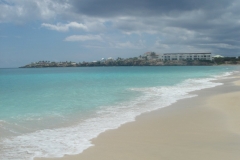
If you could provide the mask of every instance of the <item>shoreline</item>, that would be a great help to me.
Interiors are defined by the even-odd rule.
[[[201,66],[214,66],[212,67],[217,66],[239,66],[240,64],[212,64],[210,65],[125,65],[119,66],[121,65],[116,65],[100,66],[61,66],[55,67],[57,66],[51,67],[22,67],[6,68],[0,68],[1,69],[18,69],[16,68],[21,69],[30,68],[34,69],[38,68],[36,69],[47,68],[84,68],[101,67],[169,67],[174,66],[181,67],[192,66],[190,67]]]
[[[240,147],[240,130],[237,129],[236,124],[240,121],[234,113],[240,113],[240,108],[232,107],[233,112],[228,108],[225,107],[226,103],[230,103],[229,99],[236,104],[238,100],[236,97],[240,97],[239,74],[234,74],[229,77],[235,76],[235,78],[229,78],[216,81],[225,84],[215,87],[192,92],[189,94],[197,94],[197,97],[182,99],[167,107],[146,113],[137,116],[135,121],[123,124],[119,128],[105,131],[92,140],[93,146],[85,150],[81,153],[77,155],[69,155],[59,158],[35,158],[35,160],[41,160],[45,159],[54,160],[99,159],[157,159],[161,158],[166,159],[209,159],[209,155],[213,159],[240,159],[240,153],[238,153]],[[222,104],[221,108],[217,107]]]

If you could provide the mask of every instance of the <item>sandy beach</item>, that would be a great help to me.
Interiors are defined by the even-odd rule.
[[[201,90],[190,94],[199,95],[193,98],[180,100],[172,105],[155,111],[143,114],[137,117],[136,121],[125,124],[117,129],[107,131],[101,134],[91,142],[95,145],[89,148],[79,155],[67,155],[62,158],[50,158],[50,160],[147,160],[204,160],[235,160],[240,159],[240,86],[239,75],[218,81],[225,84],[217,87]],[[34,160],[42,160],[45,158],[37,158]]]

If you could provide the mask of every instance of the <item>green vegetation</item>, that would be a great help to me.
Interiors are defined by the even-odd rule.
[[[175,60],[169,61],[171,60],[161,61],[163,60],[157,58],[147,59],[147,57],[143,56],[138,56],[140,57],[126,58],[121,58],[119,57],[115,60],[110,58],[108,59],[103,59],[99,61],[88,62],[82,61],[84,62],[77,62],[79,63],[69,61],[61,62],[40,61],[38,62],[33,63],[20,67],[21,68],[34,68],[55,67],[85,67],[104,66],[194,66],[207,65],[205,66],[214,65],[220,65],[229,64],[233,65],[236,64],[240,64],[240,58],[230,57],[218,58],[214,58],[212,61],[208,60]],[[154,57],[155,56],[154,51],[152,57]]]
[[[214,60],[213,60],[215,64],[219,65],[226,64],[240,64],[240,57],[236,58],[237,57],[220,57],[218,58],[214,58]]]

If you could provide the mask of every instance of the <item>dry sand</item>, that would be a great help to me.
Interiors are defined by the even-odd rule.
[[[92,141],[95,146],[91,147],[78,155],[70,156],[66,156],[62,158],[54,158],[60,160],[236,160],[240,159],[240,86],[240,82],[236,78],[222,80],[224,85],[209,89],[202,90],[192,93],[198,95],[197,97],[181,100],[171,106],[138,116],[135,122],[131,122],[123,125],[117,129],[104,132]]]

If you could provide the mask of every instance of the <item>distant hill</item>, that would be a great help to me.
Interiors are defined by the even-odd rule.
[[[69,61],[63,62],[59,62],[41,61],[25,65],[19,68],[35,68],[54,67],[83,67],[104,66],[201,66],[222,65],[239,65],[240,63],[240,59],[238,58],[232,57],[228,57],[214,58],[212,61],[208,60],[179,60],[163,61],[159,59],[148,59],[145,57],[143,57],[139,56],[141,57],[127,58],[126,59],[120,58],[115,59],[117,60],[112,59],[90,62],[77,62],[79,63]]]

